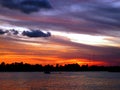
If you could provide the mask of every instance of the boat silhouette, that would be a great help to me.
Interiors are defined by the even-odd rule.
[[[49,71],[44,71],[44,74],[51,74],[51,72]]]

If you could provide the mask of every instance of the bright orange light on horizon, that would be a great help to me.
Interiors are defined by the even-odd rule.
[[[87,65],[88,63],[89,66],[94,65],[98,65],[98,66],[102,65],[106,65],[106,63],[105,62],[97,61],[93,61],[93,62],[89,60],[85,59],[66,59],[51,57],[40,57],[36,56],[38,57],[32,56],[28,57],[30,56],[18,55],[8,55],[0,57],[0,64],[1,62],[10,63],[8,64],[16,62],[21,62],[31,64],[35,64],[48,65],[46,64],[54,65],[59,64],[60,65],[71,64],[75,64],[76,63],[80,65]]]
[[[0,50],[1,48],[0,55],[0,62],[10,63],[19,62],[27,63],[32,64],[40,64],[44,65],[49,64],[53,65],[60,64],[60,65],[77,63],[81,65],[87,65],[85,64],[92,65],[106,65],[106,63],[102,61],[92,60],[94,61],[90,60],[81,58],[74,58],[75,56],[78,57],[80,56],[78,55],[83,53],[81,52],[87,53],[91,52],[88,50],[88,52],[85,48],[83,51],[81,46],[79,53],[78,50],[78,48],[75,48],[70,45],[71,46],[69,46],[55,42],[47,43],[48,44],[42,43],[36,43],[32,41],[30,41],[31,39],[26,40],[29,42],[26,42],[22,39],[19,40],[21,41],[12,41],[8,40],[5,38],[1,38],[0,41],[3,44],[0,44]],[[36,40],[37,41],[40,39]]]

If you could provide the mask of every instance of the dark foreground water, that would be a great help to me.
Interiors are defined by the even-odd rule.
[[[8,72],[6,73],[0,73],[0,90],[120,90],[120,73],[100,72],[65,72],[57,73],[45,74],[41,72],[14,72],[12,73]]]

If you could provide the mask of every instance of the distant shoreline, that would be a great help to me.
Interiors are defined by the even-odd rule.
[[[76,63],[74,64],[65,64],[64,66],[57,64],[55,65],[57,66],[49,65],[50,64],[43,66],[41,64],[37,64],[33,65],[26,63],[25,64],[22,62],[19,63],[17,62],[11,64],[7,64],[4,62],[3,61],[0,65],[0,72],[46,72],[44,71],[49,72],[90,72],[88,71],[93,72],[97,72],[95,71],[99,72],[103,71],[112,72],[120,72],[120,66],[100,66],[92,65],[94,66],[84,65],[80,65]]]

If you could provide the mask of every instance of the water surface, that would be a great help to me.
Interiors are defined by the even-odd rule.
[[[3,73],[4,72],[0,73],[0,90],[120,90],[120,73],[101,72],[65,72],[57,73],[53,72],[50,74],[45,74],[41,72],[9,72]]]

